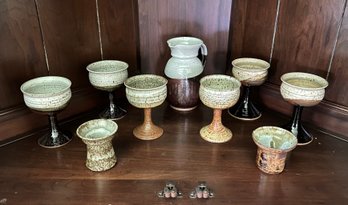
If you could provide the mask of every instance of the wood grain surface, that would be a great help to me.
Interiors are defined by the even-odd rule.
[[[330,1],[322,0],[313,1],[309,0],[283,0],[280,5],[278,31],[276,35],[272,65],[270,71],[269,81],[280,86],[280,76],[285,73],[295,71],[309,72],[315,74],[325,77],[329,66],[332,51],[334,47],[340,20],[341,18],[345,0],[334,0]]]
[[[143,73],[153,73],[162,75],[166,64],[170,57],[170,50],[166,42],[170,38],[181,36],[193,36],[202,39],[208,48],[208,54],[207,63],[205,69],[205,74],[214,73],[224,73],[226,69],[226,65],[228,44],[230,20],[232,2],[227,0],[210,1],[208,0],[194,0],[190,1],[180,0],[175,1],[169,0],[138,0],[139,18],[139,33],[140,45],[141,69]]]
[[[232,51],[232,60],[236,58],[245,57],[250,57],[259,58],[264,60],[269,61],[272,46],[272,42],[277,10],[277,0],[256,1],[248,0],[249,1],[242,0],[233,1],[232,20],[231,32],[232,38],[230,43]]]
[[[100,20],[101,32],[101,36],[103,51],[103,55],[104,59],[110,59],[121,60],[127,62],[129,66],[128,70],[130,75],[135,75],[133,74],[139,73],[140,68],[138,67],[137,56],[137,41],[138,35],[137,33],[138,21],[136,13],[138,12],[136,6],[137,1],[133,0],[129,1],[119,0],[99,0],[98,3]]]
[[[80,0],[76,0],[72,1],[68,0],[62,0],[58,1],[54,0],[38,0],[39,17],[40,17],[42,24],[42,30],[47,50],[49,66],[49,75],[60,75],[69,78],[72,82],[72,88],[83,87],[90,84],[88,78],[88,73],[86,70],[86,66],[90,63],[101,59],[97,22],[96,7],[96,1]]]
[[[266,109],[260,120],[251,122],[239,121],[230,117],[224,110],[222,118],[224,124],[233,131],[234,135],[230,142],[222,144],[212,144],[201,139],[199,135],[199,129],[210,122],[212,117],[212,110],[202,105],[192,112],[186,114],[172,110],[166,103],[153,110],[153,121],[164,128],[164,135],[159,139],[152,141],[142,141],[135,138],[132,134],[132,129],[142,121],[142,110],[129,107],[128,115],[118,122],[119,129],[113,143],[118,160],[116,166],[109,171],[97,173],[89,170],[85,167],[86,151],[85,145],[76,135],[71,142],[65,146],[57,149],[45,149],[37,145],[36,140],[40,133],[18,142],[0,148],[0,199],[8,204],[163,204],[302,204],[343,204],[347,201],[348,167],[347,159],[348,149],[348,144],[314,130],[309,130],[317,136],[314,141],[307,146],[297,147],[291,154],[284,172],[279,175],[270,175],[262,173],[255,165],[256,147],[251,138],[252,131],[262,125],[278,125],[288,121],[284,117]],[[189,199],[188,194],[196,186],[198,181],[206,181],[215,194],[215,198],[206,200],[200,199]],[[171,180],[177,183],[178,189],[182,191],[184,196],[180,199],[165,199],[156,197],[156,193],[162,190],[167,180]],[[78,125],[87,120],[96,117],[92,115],[68,124],[64,128],[74,132]]]
[[[346,4],[345,12],[340,31],[336,48],[335,53],[332,64],[331,69],[328,76],[329,86],[327,89],[327,91],[325,99],[331,102],[333,102],[343,106],[348,107],[348,95],[345,93],[348,93],[348,85],[346,82],[348,78],[348,70],[347,68],[348,58],[348,7]]]
[[[19,105],[23,103],[23,98],[20,89],[21,84],[33,77],[47,75],[48,72],[45,63],[43,45],[41,39],[39,23],[36,14],[36,10],[34,1],[18,0],[2,0],[0,3],[0,109],[7,109]]]

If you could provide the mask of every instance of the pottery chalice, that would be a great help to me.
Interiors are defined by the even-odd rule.
[[[48,148],[54,148],[62,146],[68,143],[72,139],[72,135],[62,132],[59,128],[57,122],[56,114],[64,109],[68,104],[72,96],[70,86],[71,88],[71,81],[67,78],[56,76],[46,76],[44,77],[38,77],[30,80],[26,82],[21,85],[20,89],[23,93],[24,101],[27,107],[36,112],[43,114],[47,114],[49,117],[50,131],[38,139],[38,144],[43,147]]]
[[[238,80],[230,76],[217,74],[215,75],[209,75],[204,77],[200,80],[199,97],[203,104],[210,108],[214,109],[213,119],[212,123],[200,129],[200,134],[203,139],[210,142],[217,143],[223,143],[228,141],[232,138],[232,134],[231,130],[227,128],[222,124],[221,119],[222,110],[228,108],[232,106],[238,101],[240,94],[240,88],[241,84]]]
[[[243,86],[243,92],[242,96],[236,104],[235,106],[231,107],[228,111],[230,115],[238,119],[243,120],[255,120],[261,117],[261,113],[253,103],[250,98],[251,86],[258,86],[264,83],[267,77],[270,64],[266,61],[254,58],[239,58],[232,61],[233,66],[232,71],[233,76],[241,82]]]
[[[312,135],[305,130],[301,122],[301,118],[303,107],[308,107],[316,105],[320,103],[324,97],[325,93],[325,89],[328,85],[328,82],[323,78],[313,74],[301,72],[290,72],[292,73],[287,73],[281,76],[281,84],[280,91],[283,98],[288,102],[294,106],[292,117],[291,121],[283,127],[293,133],[297,137],[299,145],[304,145],[310,143],[313,139]]]
[[[122,118],[126,115],[126,111],[118,106],[114,102],[114,96],[113,92],[122,85],[127,78],[128,74],[127,67],[128,69],[128,64],[124,62],[115,60],[101,60],[103,61],[98,61],[88,65],[86,69],[88,70],[89,74],[89,80],[92,85],[96,88],[100,90],[107,91],[109,94],[109,106],[102,111],[99,115],[102,118],[106,119],[117,120]]]
[[[166,88],[167,81],[164,77],[156,75],[148,74],[144,74],[131,77],[125,81],[126,91],[126,96],[130,104],[138,108],[144,109],[144,120],[143,124],[136,127],[133,131],[134,136],[140,139],[145,140],[151,140],[159,138],[163,133],[163,129],[153,124],[151,116],[151,109],[158,106],[162,104],[166,98],[167,94],[167,86]]]

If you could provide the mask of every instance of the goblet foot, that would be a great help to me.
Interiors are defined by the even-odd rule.
[[[115,106],[113,111],[110,110],[110,108],[106,108],[99,114],[100,118],[114,120],[118,120],[123,118],[127,113],[127,111],[117,106]]]
[[[228,141],[231,140],[233,134],[232,134],[231,130],[222,125],[221,126],[217,128],[212,124],[205,126],[200,130],[200,134],[203,139],[209,142],[216,143],[223,143]]]
[[[261,117],[261,113],[255,106],[249,98],[250,94],[250,90],[251,90],[250,86],[244,86],[244,88],[243,97],[239,99],[239,100],[236,105],[228,109],[228,113],[233,117],[237,119],[242,120],[250,121],[255,120]]]
[[[153,124],[149,125],[150,124],[142,124],[134,129],[133,132],[134,136],[138,138],[138,139],[145,140],[153,140],[158,138],[163,135],[163,129]]]
[[[239,101],[235,106],[228,109],[228,113],[233,117],[240,120],[250,121],[259,119],[262,115],[261,113],[255,106],[251,101],[246,102],[244,101]]]
[[[38,144],[43,147],[46,148],[55,148],[63,146],[71,141],[72,137],[72,135],[67,134],[69,133],[64,133],[60,131],[54,131],[50,133],[47,133],[38,139]]]
[[[300,124],[297,126],[293,126],[293,122],[291,122],[281,127],[291,132],[297,137],[298,141],[298,145],[306,145],[312,142],[313,140],[313,138],[311,134],[307,131],[305,129],[302,124]]]

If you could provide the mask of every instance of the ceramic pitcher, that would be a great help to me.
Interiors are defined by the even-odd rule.
[[[192,37],[177,37],[168,40],[167,42],[169,47],[171,50],[171,57],[168,61],[165,67],[164,73],[168,78],[168,98],[167,98],[171,107],[176,110],[183,111],[187,111],[192,110],[198,105],[199,101],[199,76],[203,71],[208,51],[206,46],[201,39],[196,38]],[[197,57],[199,50],[201,50],[202,56],[202,61]]]

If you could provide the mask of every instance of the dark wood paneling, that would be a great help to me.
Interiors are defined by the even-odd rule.
[[[348,61],[348,4],[345,9],[345,12],[337,43],[335,53],[333,60],[331,69],[329,75],[328,82],[329,80],[329,88],[328,86],[325,99],[338,104],[348,107],[348,85],[347,81],[348,77],[348,71],[347,67]]]
[[[134,75],[135,73],[139,73],[139,68],[137,64],[137,37],[136,29],[138,26],[138,20],[136,16],[135,12],[138,12],[136,6],[137,3],[136,0],[124,1],[126,0],[99,0],[98,3],[100,17],[101,35],[103,51],[103,55],[104,59],[113,59],[125,61],[130,65],[128,70],[130,75]]]
[[[224,112],[222,118],[226,126],[232,130],[233,134],[232,140],[223,144],[215,144],[204,141],[199,135],[199,129],[210,122],[212,115],[212,110],[202,105],[188,114],[176,112],[167,105],[163,105],[153,109],[153,120],[164,129],[164,135],[157,140],[149,141],[141,141],[133,136],[132,131],[135,126],[142,122],[143,110],[132,107],[129,111],[127,116],[118,122],[119,128],[113,142],[118,161],[115,167],[105,172],[92,172],[85,167],[86,151],[86,146],[76,135],[68,145],[55,149],[46,149],[38,146],[36,140],[40,133],[29,138],[0,148],[0,196],[10,204],[118,204],[122,205],[131,204],[178,204],[182,205],[195,204],[213,205],[246,204],[294,205],[299,204],[345,204],[347,200],[348,168],[347,158],[348,152],[348,144],[312,129],[310,130],[316,137],[310,145],[295,148],[288,159],[284,172],[279,175],[270,175],[262,173],[256,166],[255,160],[256,152],[256,146],[251,137],[252,131],[259,126],[268,125],[278,125],[284,123],[287,119],[267,109],[260,120],[249,122],[236,120]],[[175,199],[158,198],[156,193],[164,188],[166,180],[172,180],[177,183],[177,188],[183,192],[183,198]],[[189,194],[199,181],[206,181],[208,186],[214,191],[215,197],[211,199],[190,199]],[[92,116],[68,124],[64,127],[74,133],[79,124],[97,116]]]
[[[49,65],[49,71],[50,75],[59,75],[67,77],[72,81],[73,88],[89,85],[87,70],[85,69],[88,64],[94,61],[101,59],[98,32],[96,9],[96,2],[88,0],[76,0],[72,1],[68,0],[38,0],[39,15],[42,22],[42,28],[47,49]]]
[[[0,109],[3,109],[18,105],[23,103],[23,98],[19,88],[22,83],[31,78],[38,76],[46,75],[47,73],[44,57],[43,47],[40,34],[40,29],[39,25],[34,0],[2,0],[0,3]]]
[[[139,31],[140,45],[141,67],[143,73],[153,73],[162,74],[166,63],[170,57],[170,50],[166,42],[169,38],[180,36],[194,36],[202,39],[208,47],[208,56],[205,73],[224,73],[226,68],[226,64],[228,44],[230,20],[231,8],[231,1],[227,0],[209,1],[211,0],[193,0],[189,1],[183,0],[138,0],[139,16]]]
[[[276,37],[274,48],[274,53],[272,61],[272,66],[270,70],[270,82],[280,85],[280,76],[286,72],[297,71],[310,72],[325,77],[328,69],[331,55],[335,42],[342,11],[345,1],[343,0],[318,0],[314,1],[310,0],[282,0],[280,5],[278,31]]]
[[[276,17],[277,9],[277,0],[266,0],[262,1],[248,0],[237,0],[233,1],[232,24],[231,30],[232,32],[232,38],[230,43],[232,44],[232,60],[236,58],[243,57],[253,57],[260,58],[264,60],[269,61],[270,57],[273,36]]]

